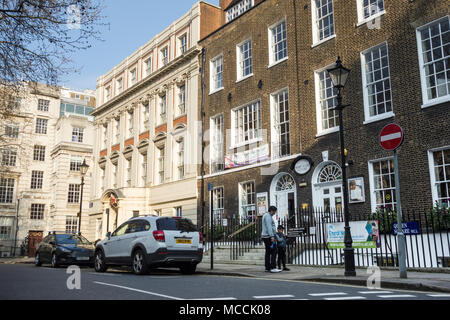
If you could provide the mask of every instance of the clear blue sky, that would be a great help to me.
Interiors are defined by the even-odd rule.
[[[189,10],[197,1],[193,0],[109,0],[105,3],[107,7],[104,12],[105,20],[110,26],[101,30],[103,42],[96,41],[92,43],[92,48],[85,50],[76,53],[72,58],[81,71],[68,76],[64,78],[62,85],[75,89],[95,89],[97,77],[107,72],[133,52],[171,24]],[[205,0],[207,2],[218,6],[219,0]]]

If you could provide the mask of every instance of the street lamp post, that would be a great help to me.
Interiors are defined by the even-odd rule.
[[[334,109],[339,112],[339,123],[340,143],[342,174],[342,182],[344,202],[344,212],[345,230],[344,241],[345,245],[344,252],[345,276],[356,276],[354,256],[354,250],[352,246],[352,240],[349,222],[349,209],[348,207],[349,203],[348,199],[347,178],[346,169],[347,165],[346,160],[346,151],[344,145],[343,109],[349,105],[343,105],[341,91],[344,87],[349,76],[350,70],[342,66],[342,62],[339,56],[336,65],[332,68],[327,70],[334,87],[338,90],[337,97],[337,105]]]
[[[80,200],[80,209],[79,213],[78,230],[78,234],[82,235],[81,234],[81,222],[82,212],[83,196],[84,178],[86,174],[89,167],[86,163],[85,158],[80,166],[81,180]]]

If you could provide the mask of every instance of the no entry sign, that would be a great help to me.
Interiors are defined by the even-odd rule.
[[[386,150],[391,151],[396,149],[400,146],[403,141],[404,136],[402,128],[399,125],[395,124],[387,124],[381,131],[379,137],[379,142],[382,148]]]

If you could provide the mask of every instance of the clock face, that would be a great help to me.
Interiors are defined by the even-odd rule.
[[[310,162],[306,159],[300,159],[295,165],[294,169],[297,174],[305,174],[310,170],[311,166]]]

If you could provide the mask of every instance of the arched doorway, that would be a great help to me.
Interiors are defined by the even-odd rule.
[[[277,223],[281,219],[289,219],[290,222],[295,223],[294,219],[297,206],[297,201],[296,203],[297,195],[296,184],[294,178],[290,174],[286,173],[278,173],[273,179],[271,184],[270,193],[270,203],[278,208],[276,218]]]
[[[343,208],[342,179],[342,169],[338,164],[332,161],[327,161],[318,165],[313,174],[312,181],[312,187],[313,203],[315,208],[319,208],[327,212],[336,211],[340,212]]]

